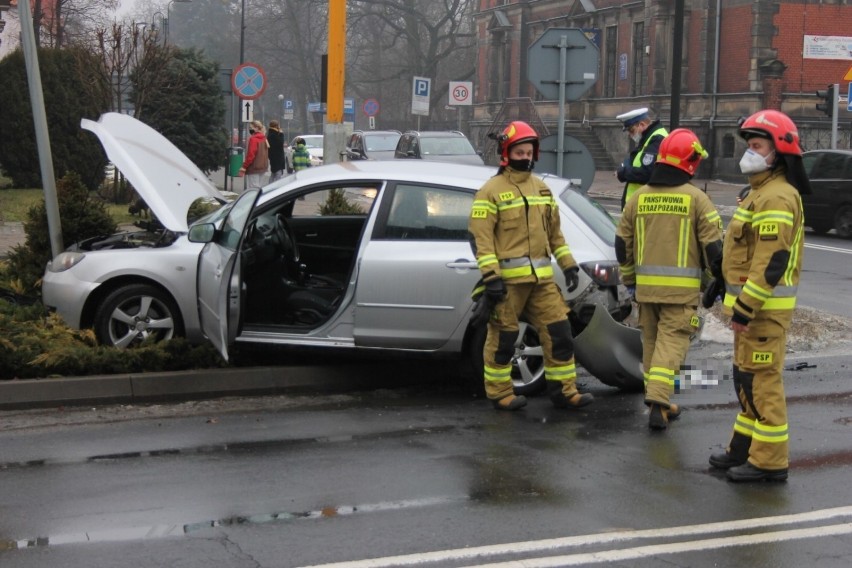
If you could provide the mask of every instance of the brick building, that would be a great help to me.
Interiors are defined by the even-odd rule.
[[[682,56],[677,64],[672,60],[677,24],[677,1],[559,0],[481,0],[474,17],[478,39],[478,66],[472,134],[484,147],[485,133],[514,118],[526,118],[553,133],[558,125],[558,104],[542,98],[527,79],[530,65],[527,48],[549,28],[581,28],[598,47],[601,60],[596,84],[579,100],[567,103],[568,134],[603,148],[604,154],[595,160],[599,170],[613,167],[628,151],[628,141],[614,117],[629,109],[646,106],[669,127],[672,112],[672,76],[680,72],[679,125],[695,130],[712,154],[700,175],[741,179],[736,165],[745,145],[736,135],[737,119],[763,108],[781,108],[797,122],[805,149],[830,146],[831,120],[814,107],[819,100],[814,91],[839,82],[844,96],[849,83],[843,79],[852,66],[852,4],[847,0],[682,0]],[[838,147],[850,147],[852,116],[841,101],[838,117]],[[849,49],[821,51],[805,44],[830,40],[835,48],[848,36]]]

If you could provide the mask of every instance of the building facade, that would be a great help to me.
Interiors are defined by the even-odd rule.
[[[736,135],[738,119],[762,108],[778,108],[791,116],[798,125],[805,150],[830,146],[832,120],[816,108],[817,90],[838,82],[844,99],[850,82],[844,79],[852,67],[852,9],[848,0],[679,0],[645,1],[592,0],[481,0],[474,16],[478,39],[478,72],[475,84],[475,110],[471,130],[474,138],[483,141],[486,134],[508,120],[524,117],[553,133],[558,126],[558,102],[543,99],[528,79],[530,68],[538,63],[530,58],[528,48],[549,28],[581,28],[599,49],[600,63],[596,82],[581,99],[567,103],[567,134],[600,142],[611,160],[601,160],[598,170],[610,167],[628,153],[628,141],[614,116],[633,108],[646,107],[667,126],[671,125],[673,101],[677,101],[677,125],[694,129],[711,153],[700,175],[741,180],[737,165],[745,145]],[[849,148],[852,113],[847,112],[845,100],[838,105],[838,147]],[[674,61],[676,37],[681,39],[679,61]]]

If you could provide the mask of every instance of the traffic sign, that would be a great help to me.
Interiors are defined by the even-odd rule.
[[[565,173],[561,176],[577,180],[576,184],[580,186],[582,193],[587,193],[595,175],[595,163],[590,151],[580,140],[572,136],[564,135],[561,169]],[[553,135],[543,138],[540,142],[540,158],[536,165],[536,171],[558,175],[558,161],[559,157],[558,148],[558,135]]]
[[[599,65],[599,50],[580,28],[550,28],[528,48],[528,60],[537,62],[528,68],[528,78],[539,92],[547,99],[558,100],[560,95],[560,85],[564,84],[564,99],[570,101],[579,99],[596,82]]]
[[[417,77],[413,77],[412,94],[412,114],[429,116],[430,98],[430,90],[431,78]]]
[[[363,110],[365,114],[369,117],[373,117],[377,115],[380,109],[379,103],[376,99],[370,98],[365,101],[363,105]]]
[[[259,98],[266,89],[267,83],[265,73],[260,66],[252,63],[245,63],[236,68],[232,76],[232,88],[234,93],[244,100],[253,100]]]
[[[241,122],[246,123],[252,122],[254,120],[253,115],[253,100],[241,100],[240,107]]]
[[[472,82],[449,81],[449,105],[472,105],[472,92],[473,86]]]
[[[355,109],[355,102],[353,98],[344,98],[343,103],[343,111],[344,115],[354,115]]]

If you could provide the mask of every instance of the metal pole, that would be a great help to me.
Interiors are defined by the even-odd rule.
[[[24,54],[28,80],[34,125],[37,142],[43,188],[45,195],[45,202],[52,257],[56,256],[64,250],[55,178],[52,159],[40,71],[34,34],[30,2],[26,0],[19,4],[21,23],[22,46]]]
[[[559,85],[559,107],[557,145],[556,168],[556,175],[562,178],[564,143],[565,117],[565,94],[567,70],[567,56],[568,40],[567,35],[562,35],[559,42],[560,58]]]
[[[838,131],[838,118],[839,106],[838,102],[839,96],[839,84],[835,83],[833,86],[834,99],[829,103],[833,106],[832,117],[831,140],[831,149],[837,149]]]
[[[684,24],[684,0],[675,0],[674,31],[672,57],[671,111],[670,116],[670,130],[676,129],[679,125],[680,109],[683,48]]]

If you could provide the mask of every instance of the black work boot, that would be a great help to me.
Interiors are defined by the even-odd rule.
[[[660,404],[652,403],[650,407],[649,418],[649,428],[653,430],[664,430],[667,428],[668,420],[668,410]]]
[[[729,481],[736,482],[776,481],[785,481],[788,476],[788,469],[769,470],[756,467],[747,461],[745,464],[732,467],[726,471],[726,475]]]
[[[492,403],[495,409],[499,410],[512,411],[518,410],[527,405],[527,399],[521,395],[509,395],[505,397],[497,400],[492,400]]]
[[[731,440],[729,450],[723,453],[712,454],[709,459],[709,464],[715,468],[725,470],[747,463],[748,455],[751,442],[751,438],[735,432]]]

